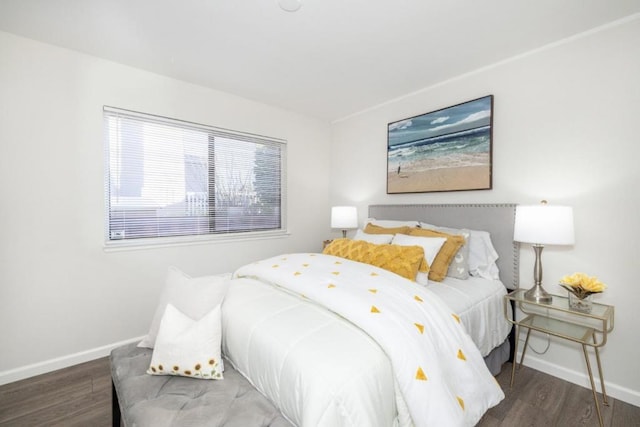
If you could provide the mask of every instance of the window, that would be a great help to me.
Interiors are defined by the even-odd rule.
[[[124,240],[224,234],[242,235],[283,232],[285,141],[113,108],[104,106],[104,121],[106,170],[105,191],[107,220],[106,241],[111,243]]]

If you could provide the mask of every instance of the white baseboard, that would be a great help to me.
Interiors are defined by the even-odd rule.
[[[134,342],[140,341],[143,337],[139,337],[123,341],[61,357],[5,371],[0,371],[0,385],[6,384],[35,376],[100,358],[108,356],[114,348]]]
[[[586,372],[571,370],[545,361],[535,357],[534,355],[527,355],[524,365],[580,386],[584,387],[590,390],[591,386]],[[607,395],[635,406],[640,407],[640,391],[632,390],[607,381],[605,371],[605,384]],[[602,390],[597,370],[597,366],[592,366],[594,375],[594,380],[598,393]],[[520,353],[516,359],[520,361]]]

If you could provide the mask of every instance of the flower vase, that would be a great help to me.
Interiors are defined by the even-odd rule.
[[[589,295],[581,299],[577,296],[571,292],[569,292],[569,309],[585,313],[590,313],[592,310],[592,295]]]

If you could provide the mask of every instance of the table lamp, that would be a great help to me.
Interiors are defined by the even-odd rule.
[[[525,299],[537,302],[548,303],[552,302],[552,296],[542,288],[542,272],[541,255],[544,245],[574,245],[574,235],[573,212],[572,207],[548,205],[544,199],[540,205],[517,206],[514,229],[514,240],[519,242],[532,244],[535,254],[534,279],[534,286],[525,293]]]
[[[331,228],[342,229],[343,238],[346,237],[347,229],[354,229],[358,227],[357,207],[348,206],[336,206],[332,207],[331,216]]]

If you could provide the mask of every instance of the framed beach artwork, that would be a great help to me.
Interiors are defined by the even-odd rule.
[[[493,95],[484,97],[410,118],[388,123],[387,166],[387,194],[492,189],[492,139]]]

